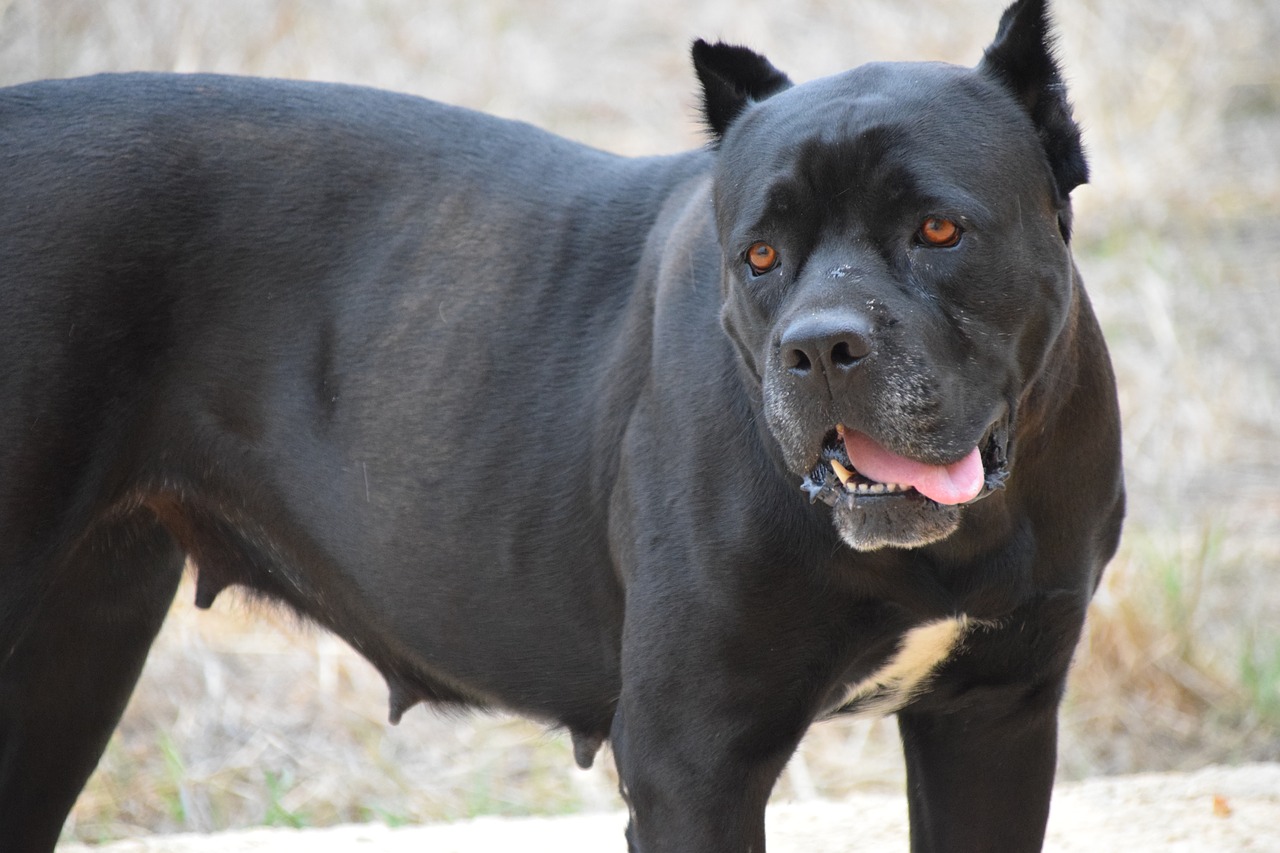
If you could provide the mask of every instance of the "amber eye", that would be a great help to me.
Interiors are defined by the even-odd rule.
[[[918,233],[919,239],[925,244],[932,247],[947,248],[955,246],[959,241],[961,234],[961,229],[954,221],[939,217],[928,217],[922,224]]]
[[[748,249],[747,256],[747,262],[753,272],[758,275],[763,274],[773,269],[778,264],[778,253],[772,246],[763,242],[757,242]]]

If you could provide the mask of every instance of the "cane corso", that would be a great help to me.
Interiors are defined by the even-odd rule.
[[[201,608],[230,585],[279,601],[342,637],[386,675],[393,722],[418,701],[509,710],[569,731],[583,766],[609,741],[630,812],[631,851],[763,851],[768,793],[810,723],[842,713],[896,714],[906,754],[912,851],[1024,851],[1040,849],[1054,775],[1057,707],[1091,594],[1118,541],[1123,509],[1117,406],[1110,360],[1070,253],[1072,189],[1088,177],[1080,139],[1051,50],[1044,0],[1017,0],[976,68],[924,63],[873,64],[799,86],[748,48],[694,43],[710,144],[680,156],[621,159],[514,122],[355,86],[139,73],[27,84],[0,91],[0,844],[9,853],[49,850],[121,713],[189,559]]]

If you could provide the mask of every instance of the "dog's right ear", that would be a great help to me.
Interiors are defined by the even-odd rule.
[[[692,56],[695,69],[703,88],[704,102],[703,117],[716,142],[722,137],[730,124],[750,103],[763,100],[791,86],[791,80],[776,68],[764,57],[747,48],[718,42],[713,45],[700,39],[693,43]]]

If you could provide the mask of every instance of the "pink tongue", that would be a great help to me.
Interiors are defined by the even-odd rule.
[[[949,505],[960,504],[974,499],[982,491],[985,475],[979,451],[976,447],[960,461],[944,466],[935,466],[908,459],[892,453],[864,434],[851,430],[842,430],[843,438],[849,458],[857,472],[870,479],[882,483],[893,483],[914,487],[917,491],[940,504]]]

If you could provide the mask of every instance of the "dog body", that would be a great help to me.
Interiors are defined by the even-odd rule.
[[[345,638],[388,678],[393,721],[416,701],[505,708],[571,730],[582,765],[609,739],[633,816],[627,835],[632,851],[764,850],[764,806],[774,781],[811,722],[839,712],[898,713],[908,765],[913,851],[1038,850],[1053,781],[1057,705],[1088,601],[1117,542],[1123,505],[1114,383],[1104,345],[1068,251],[1071,189],[1085,178],[1083,155],[1045,39],[1044,4],[1019,0],[978,69],[922,64],[874,65],[799,86],[746,49],[697,43],[694,56],[716,145],[672,158],[620,159],[521,125],[412,98],[350,87],[201,76],[112,76],[23,85],[0,93],[0,833],[19,851],[48,851],[121,713],[189,555],[202,607],[232,583],[279,600]]]

